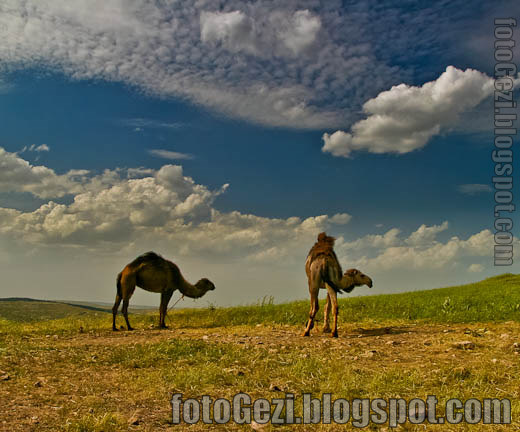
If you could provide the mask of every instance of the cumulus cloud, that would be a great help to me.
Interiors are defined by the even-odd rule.
[[[468,195],[476,195],[482,193],[488,193],[492,191],[492,187],[486,184],[462,184],[457,187],[457,190],[461,193]]]
[[[493,79],[480,72],[469,68],[463,71],[452,66],[448,66],[445,72],[441,74],[437,80],[426,83],[419,87],[401,84],[381,93],[368,101],[362,106],[367,118],[356,122],[349,133],[339,130],[330,135],[326,133],[323,136],[324,145],[321,150],[337,156],[349,157],[353,151],[367,151],[373,153],[407,153],[424,147],[431,138],[444,130],[453,126],[461,114],[475,107],[493,92]]]
[[[494,236],[490,230],[485,229],[464,239],[454,236],[445,241],[438,240],[436,235],[449,229],[448,221],[441,224],[430,226],[423,225],[406,237],[396,228],[389,230],[383,235],[368,235],[352,241],[347,241],[342,237],[338,238],[337,245],[337,253],[343,262],[348,262],[350,266],[362,268],[372,272],[383,272],[397,269],[411,271],[434,270],[444,268],[448,269],[466,261],[478,257],[491,257],[493,253]],[[515,244],[519,243],[519,239],[515,239]]]
[[[352,216],[346,213],[340,213],[333,215],[333,217],[331,218],[331,222],[338,225],[344,225],[348,223],[351,220]]]
[[[9,153],[0,147],[0,191],[7,192],[29,192],[40,198],[54,198],[77,192],[81,190],[81,183],[77,182],[78,177],[82,177],[87,172],[83,171],[79,172],[74,170],[62,175],[56,174],[53,170],[43,166],[34,166],[14,153]]]
[[[338,249],[344,253],[348,253],[352,251],[366,250],[368,248],[384,248],[398,244],[400,242],[399,235],[402,232],[397,228],[392,228],[382,235],[376,234],[369,234],[354,241],[346,242],[343,237],[338,238],[336,245]]]
[[[331,227],[348,224],[351,216],[343,212],[332,216],[324,215],[305,218],[291,217],[286,219],[261,217],[234,211],[227,213],[217,211],[213,205],[214,200],[228,188],[227,184],[216,190],[211,190],[185,175],[180,165],[165,165],[158,170],[142,168],[108,170],[98,175],[92,175],[86,170],[72,170],[61,176],[45,166],[34,167],[16,155],[0,150],[0,162],[7,170],[1,170],[0,187],[7,191],[27,191],[41,197],[59,197],[66,193],[73,196],[72,202],[66,205],[50,201],[33,211],[23,211],[0,207],[0,234],[28,245],[43,247],[51,245],[78,246],[100,251],[113,251],[138,245],[151,244],[155,247],[174,248],[177,255],[222,259],[226,257],[249,260],[259,263],[281,258],[292,260],[296,249],[303,255],[318,233]]]
[[[451,270],[463,269],[476,273],[484,264],[471,265],[493,254],[494,234],[487,229],[463,238],[454,236],[442,241],[437,237],[450,229],[447,222],[429,226],[423,224],[410,234],[395,226],[382,234],[368,234],[350,241],[340,234],[352,217],[346,213],[305,217],[271,218],[236,211],[222,212],[215,208],[214,201],[228,188],[227,184],[214,191],[185,175],[183,168],[177,165],[165,165],[158,170],[142,168],[108,170],[95,175],[85,170],[72,170],[62,176],[45,166],[34,167],[17,155],[1,150],[0,158],[0,178],[0,189],[17,192],[26,191],[42,197],[70,195],[70,199],[61,203],[50,200],[32,211],[0,207],[0,242],[11,251],[16,250],[19,257],[30,251],[42,257],[59,256],[63,258],[49,263],[50,268],[62,259],[80,256],[89,262],[97,260],[96,266],[104,267],[107,275],[123,262],[146,250],[155,250],[184,263],[192,262],[192,271],[200,277],[200,265],[209,266],[223,279],[232,284],[234,277],[228,274],[241,267],[241,279],[260,285],[291,286],[291,294],[279,294],[277,298],[300,298],[304,281],[303,262],[318,233],[324,231],[337,237],[336,251],[344,268],[356,267],[379,279],[383,291],[388,280],[382,276],[396,270],[401,278],[428,271],[442,273],[434,277],[435,285]],[[248,298],[240,284],[234,287],[232,297]],[[109,268],[102,262],[102,256],[112,263]],[[520,247],[519,241],[515,238],[515,247]],[[48,280],[46,287],[54,283]]]
[[[124,179],[116,177],[112,183],[97,190],[89,190],[92,183],[86,183],[82,191],[74,195],[72,204],[58,204],[51,201],[32,212],[22,212],[10,209],[2,209],[3,219],[0,230],[30,243],[61,242],[65,244],[89,245],[107,241],[116,242],[130,239],[141,231],[150,229],[150,234],[171,221],[188,224],[198,220],[205,220],[211,216],[211,205],[214,198],[222,191],[209,191],[206,187],[195,184],[192,179],[183,175],[182,166],[165,165],[154,176],[137,179]]]
[[[448,229],[449,224],[448,221],[444,221],[441,225],[426,226],[424,223],[406,239],[405,242],[410,245],[420,245],[429,244],[435,240],[438,233],[442,232]]]
[[[160,149],[152,149],[148,151],[150,152],[149,153],[155,156],[165,159],[176,160],[180,160],[193,159],[193,155],[177,152]]]

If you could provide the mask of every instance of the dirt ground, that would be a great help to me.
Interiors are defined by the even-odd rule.
[[[114,351],[139,346],[152,349],[162,342],[177,340],[243,349],[243,359],[238,358],[231,366],[223,365],[221,374],[251,375],[256,363],[284,367],[298,359],[317,359],[320,365],[335,362],[340,368],[343,363],[347,371],[359,373],[361,377],[370,377],[373,371],[414,373],[423,370],[425,381],[436,379],[432,389],[446,395],[450,392],[437,377],[454,370],[454,380],[468,379],[469,386],[488,380],[484,387],[491,397],[519,399],[520,323],[509,322],[497,324],[428,325],[414,324],[399,326],[373,326],[365,328],[346,324],[340,327],[339,339],[333,339],[315,329],[310,338],[301,337],[301,327],[260,325],[206,329],[177,329],[169,330],[141,329],[115,332],[107,331],[61,335],[22,336],[0,335],[3,353],[0,357],[0,431],[79,430],[105,430],[100,419],[102,412],[116,413],[118,425],[113,429],[106,425],[106,430],[233,430],[239,426],[172,426],[168,394],[176,388],[160,383],[166,372],[161,367],[144,369],[137,366],[131,370],[123,369],[117,362],[107,360]],[[290,375],[286,379],[273,373],[274,383],[262,397],[270,398],[277,390],[299,394],[306,390],[305,383]],[[237,388],[232,382],[222,393],[224,398],[243,389],[257,395],[262,393],[262,388]],[[190,359],[178,359],[167,367],[194,367]],[[395,383],[380,383],[382,395],[389,394]],[[185,392],[191,390],[185,386],[177,389]],[[479,430],[481,426],[475,425],[469,430]],[[236,381],[245,385],[251,381]],[[94,426],[87,427],[90,418]],[[218,386],[209,390],[218,392]],[[243,430],[253,430],[248,426]]]

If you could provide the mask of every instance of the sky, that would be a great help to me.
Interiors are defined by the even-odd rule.
[[[497,268],[493,264],[493,129],[494,17],[520,17],[520,3],[475,1],[469,9],[463,1],[268,1],[2,0],[0,8],[0,296],[111,302],[115,295],[115,276],[129,261],[150,249],[177,263],[188,282],[208,277],[217,289],[197,301],[185,300],[184,306],[251,304],[272,296],[276,302],[308,298],[304,260],[319,231],[337,237],[335,250],[344,269],[357,268],[373,278],[374,288],[358,287],[351,295],[393,293],[468,283],[505,272],[519,273],[518,265]],[[156,295],[137,290],[131,303],[153,305],[159,301]]]

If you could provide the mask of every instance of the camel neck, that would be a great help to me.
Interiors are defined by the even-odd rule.
[[[343,276],[342,285],[343,285],[342,290],[348,293],[349,293],[354,289],[355,285],[351,278]]]
[[[183,279],[180,285],[179,290],[186,296],[192,298],[198,298],[204,295],[204,291],[200,289],[195,285],[191,284],[188,282],[183,278]]]

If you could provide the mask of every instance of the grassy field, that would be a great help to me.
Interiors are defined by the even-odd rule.
[[[296,414],[301,415],[301,393],[310,392],[315,398],[330,392],[333,398],[423,398],[435,394],[439,400],[438,415],[444,414],[443,405],[450,398],[509,398],[512,403],[514,427],[519,428],[520,350],[520,275],[505,274],[476,284],[403,294],[348,298],[340,301],[339,339],[332,339],[315,329],[309,338],[300,337],[309,308],[308,301],[275,305],[269,298],[251,306],[227,308],[181,309],[169,312],[170,330],[157,330],[157,313],[131,315],[132,324],[138,330],[111,332],[111,314],[87,309],[70,311],[70,305],[31,305],[13,302],[0,302],[0,430],[10,431],[47,430],[73,431],[252,430],[248,425],[172,425],[169,401],[173,393],[183,393],[184,398],[200,398],[206,393],[214,399],[245,391],[253,398],[276,398],[289,391],[296,395]],[[347,426],[332,425],[268,427],[261,430],[355,430],[350,422]],[[460,425],[427,427],[434,430],[510,430],[511,426]],[[424,426],[405,424],[395,430],[424,430]]]

